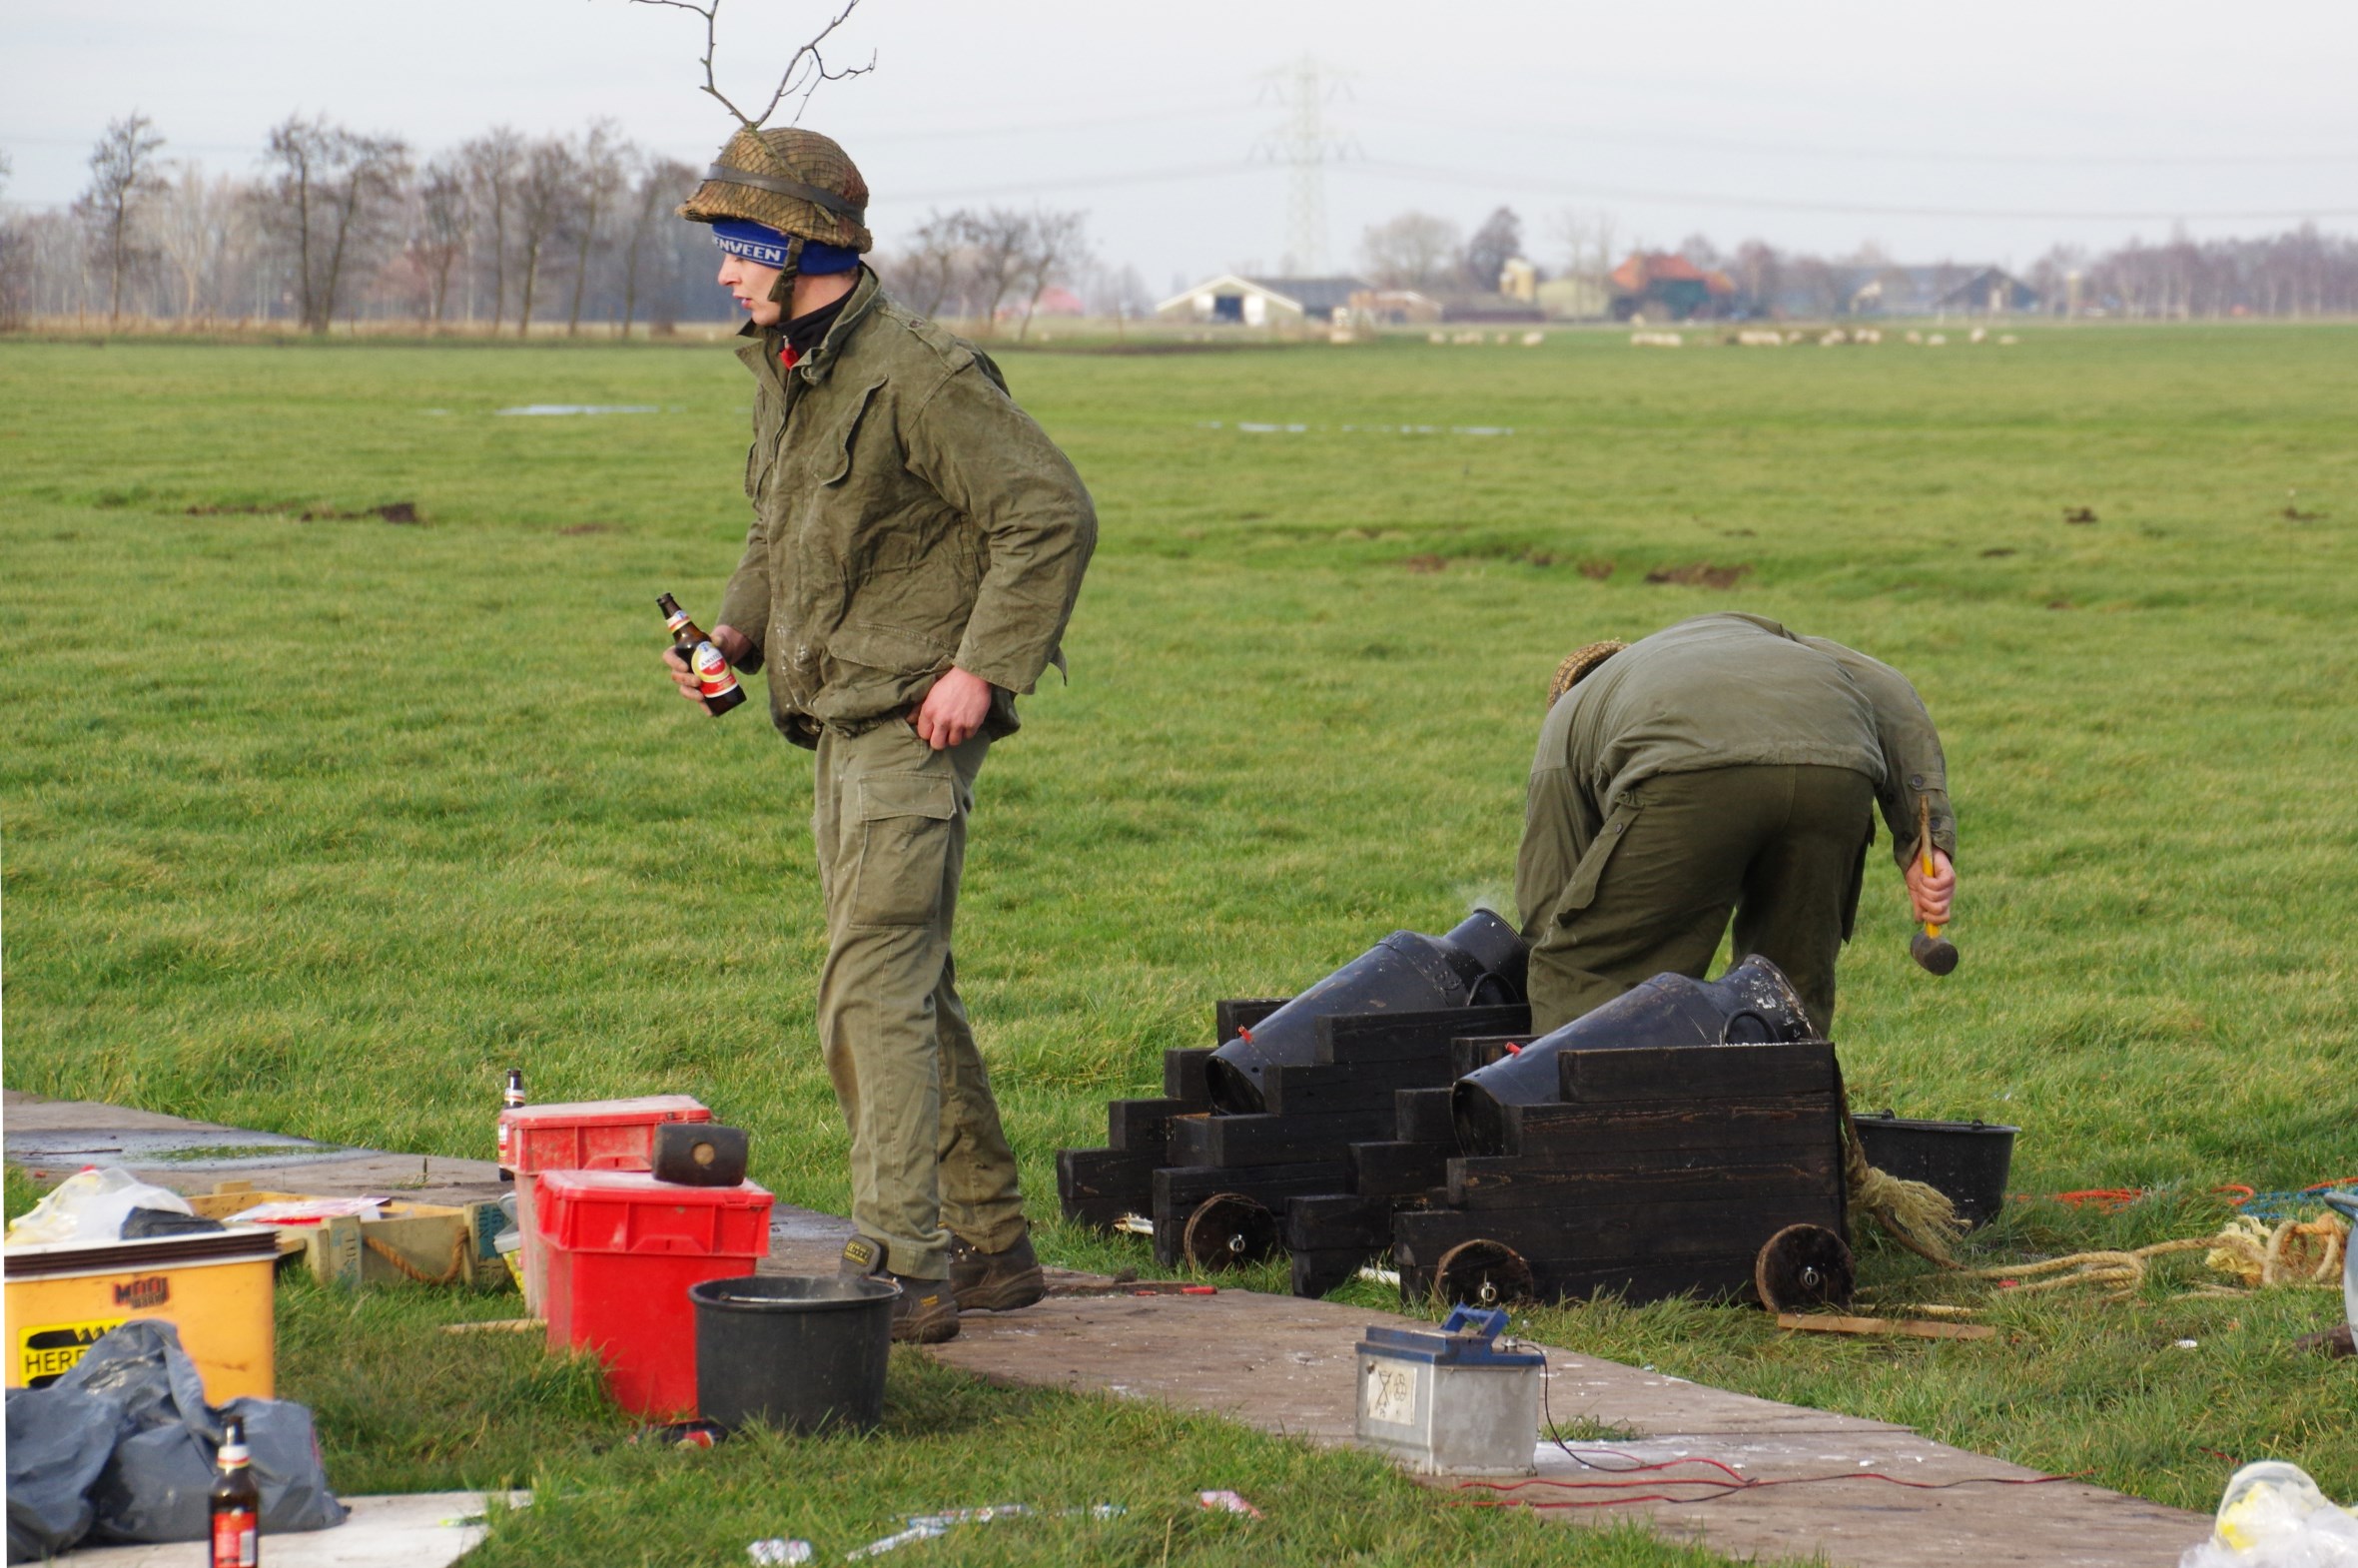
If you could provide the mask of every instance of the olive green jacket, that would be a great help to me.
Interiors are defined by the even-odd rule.
[[[854,734],[912,708],[954,663],[997,688],[987,730],[1002,735],[1016,728],[1013,695],[1030,691],[1059,650],[1097,534],[1093,502],[1073,466],[1035,421],[1013,403],[997,366],[978,350],[885,297],[866,268],[822,344],[789,370],[781,365],[782,330],[748,328],[738,356],[755,375],[757,390],[744,488],[755,509],[743,556],[725,592],[719,617],[754,643],[744,668],[767,667],[773,720],[790,739],[811,745],[822,725]]]
[[[1674,624],[1609,657],[1554,705],[1543,724],[1527,790],[1526,828],[1517,866],[1517,899],[1526,914],[1563,898],[1597,837],[1623,828],[1637,807],[1623,797],[1650,776],[1750,764],[1815,765],[1847,768],[1873,779],[1899,864],[1906,866],[1918,837],[1920,800],[1929,800],[1934,843],[1955,858],[1956,837],[1940,740],[1924,704],[1904,675],[1884,664],[1828,639],[1797,636],[1772,619],[1729,611]]]

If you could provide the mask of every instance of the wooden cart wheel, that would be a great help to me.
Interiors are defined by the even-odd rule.
[[[1755,1284],[1762,1306],[1770,1312],[1796,1312],[1822,1306],[1849,1304],[1855,1281],[1852,1253],[1844,1239],[1831,1230],[1811,1224],[1794,1224],[1779,1230],[1761,1249],[1756,1259]]]
[[[1182,1234],[1182,1253],[1197,1269],[1207,1272],[1231,1269],[1269,1256],[1277,1248],[1278,1228],[1275,1216],[1260,1201],[1239,1193],[1225,1192],[1206,1197],[1189,1215]]]
[[[1487,1307],[1531,1299],[1536,1294],[1531,1267],[1514,1249],[1500,1242],[1481,1237],[1458,1243],[1443,1254],[1434,1272],[1433,1293],[1440,1302]]]

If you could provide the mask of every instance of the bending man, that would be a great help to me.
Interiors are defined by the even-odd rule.
[[[1762,954],[1787,972],[1820,1032],[1832,1033],[1837,952],[1850,936],[1880,806],[1919,920],[1946,923],[1954,890],[1955,831],[1939,737],[1914,687],[1891,667],[1827,639],[1799,637],[1764,617],[1726,612],[1684,621],[1631,645],[1603,641],[1578,650],[1559,668],[1530,777],[1516,888],[1530,960],[1534,1033],[1556,1029],[1660,972],[1703,978],[1733,915],[1736,955]],[[1920,817],[1929,810],[1935,872],[1927,878],[1916,854]]]

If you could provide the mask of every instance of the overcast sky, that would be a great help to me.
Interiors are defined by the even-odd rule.
[[[2311,217],[2336,232],[2358,232],[2358,7],[2345,0],[1982,0],[1961,5],[1693,0],[1674,6],[1523,0],[1273,0],[1147,4],[1118,0],[862,0],[832,56],[877,65],[871,76],[821,87],[803,118],[847,145],[873,189],[872,223],[885,249],[935,207],[994,203],[1088,210],[1101,257],[1139,268],[1152,292],[1214,269],[1277,270],[1287,253],[1289,170],[1273,156],[1288,114],[1272,74],[1310,55],[1324,67],[1326,261],[1349,269],[1365,227],[1414,208],[1472,227],[1500,203],[1519,211],[1535,258],[1557,264],[1560,213],[1612,214],[1619,242],[1670,246],[1692,233],[1835,253],[1874,241],[1901,260],[2028,262],[2055,240],[2102,246],[2183,226],[2197,237],[2272,232]],[[109,119],[139,109],[155,119],[172,155],[250,172],[271,124],[298,110],[400,136],[431,154],[499,122],[533,133],[570,132],[605,114],[644,146],[702,166],[733,126],[699,87],[700,19],[624,0],[0,0],[0,144],[15,166],[4,198],[33,206],[68,203],[85,183],[88,148]],[[732,98],[756,98],[823,12],[809,0],[723,0],[719,77]]]

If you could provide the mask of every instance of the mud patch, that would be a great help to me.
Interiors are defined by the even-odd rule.
[[[1594,581],[1604,581],[1610,579],[1615,570],[1615,563],[1609,560],[1593,558],[1581,561],[1576,569],[1582,577]]]
[[[194,516],[229,515],[265,515],[290,516],[300,521],[379,519],[391,523],[405,525],[421,525],[423,520],[414,502],[399,501],[357,510],[340,510],[321,508],[299,508],[292,504],[194,505],[185,508],[184,514]]]
[[[2093,524],[2099,521],[2098,515],[2092,508],[2085,506],[2064,507],[2062,514],[2063,520],[2068,524],[2080,525]]]
[[[1436,574],[1446,569],[1448,560],[1437,554],[1425,553],[1410,556],[1402,560],[1401,565],[1407,571],[1418,574]]]
[[[1979,553],[1982,558],[2001,558],[2011,556],[2017,553],[2014,547],[2000,547],[1983,548]]]
[[[1680,566],[1660,567],[1648,572],[1644,580],[1649,584],[1699,586],[1723,590],[1732,588],[1755,569],[1750,563],[1718,564],[1706,561],[1699,561]]]

